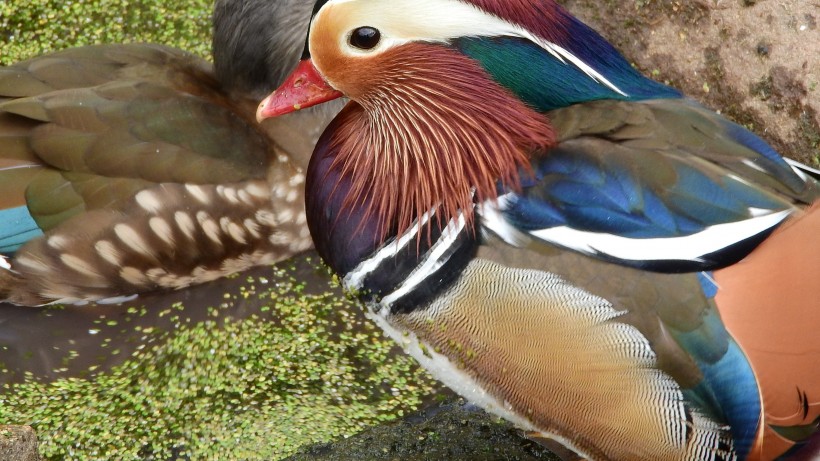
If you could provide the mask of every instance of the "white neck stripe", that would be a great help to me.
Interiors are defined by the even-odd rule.
[[[457,241],[460,234],[466,225],[466,221],[463,214],[459,213],[457,220],[451,220],[444,229],[424,260],[396,290],[381,300],[382,307],[389,307],[397,300],[411,291],[442,266],[446,263],[449,258],[441,258],[452,246]]]
[[[380,249],[371,257],[364,260],[344,277],[343,285],[349,290],[356,290],[360,289],[365,278],[375,270],[384,260],[396,256],[410,241],[415,239],[419,231],[429,220],[431,216],[435,214],[435,208],[423,214],[420,220],[413,225],[394,242],[385,245]]]

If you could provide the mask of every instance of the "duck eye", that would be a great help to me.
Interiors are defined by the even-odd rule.
[[[351,35],[349,41],[352,46],[360,49],[367,50],[374,48],[380,42],[380,33],[376,28],[365,26],[364,27],[360,27],[354,30]]]

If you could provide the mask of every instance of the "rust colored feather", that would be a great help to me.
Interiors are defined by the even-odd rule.
[[[820,203],[816,203],[804,214],[785,224],[746,258],[737,264],[716,272],[715,279],[719,287],[716,299],[722,317],[730,333],[735,337],[749,359],[761,389],[764,416],[760,434],[749,458],[770,459],[789,448],[794,443],[776,434],[772,427],[809,425],[820,418],[820,368],[816,362],[820,351],[820,334],[816,331],[820,321],[820,300],[816,291],[820,280]]]
[[[410,44],[386,52],[365,65],[357,62],[360,68],[347,69],[359,75],[358,90],[351,97],[360,108],[350,107],[345,111],[346,123],[341,123],[332,140],[340,153],[332,166],[354,180],[346,205],[357,203],[368,196],[372,200],[368,215],[380,217],[379,240],[396,225],[399,232],[409,229],[415,218],[438,206],[437,219],[445,223],[461,211],[472,220],[472,202],[496,199],[498,181],[514,189],[520,185],[519,171],[529,171],[529,155],[544,150],[555,144],[555,134],[547,118],[531,109],[490,79],[476,62],[446,47],[426,44]]]

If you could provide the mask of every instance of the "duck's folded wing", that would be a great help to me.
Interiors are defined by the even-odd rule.
[[[794,211],[820,198],[820,188],[816,180],[793,168],[753,134],[686,100],[661,100],[636,103],[603,101],[581,104],[549,113],[560,137],[556,147],[533,160],[534,175],[524,182],[523,191],[504,194],[498,204],[500,212],[489,226],[510,242],[519,233],[600,258],[636,267],[667,272],[716,269],[741,259]]]
[[[302,175],[290,163],[290,158],[259,128],[254,119],[255,104],[230,100],[216,83],[206,62],[177,50],[150,45],[112,45],[69,50],[0,70],[0,133],[0,253],[14,257],[0,260],[5,269],[0,280],[0,300],[29,305],[58,301],[71,302],[112,298],[163,288],[177,288],[209,280],[255,265],[272,262],[309,247],[310,239],[304,224]]]
[[[185,51],[163,45],[151,44],[106,44],[72,48],[25,60],[10,66],[0,67],[0,102],[11,99],[35,96],[59,90],[93,87],[118,80],[143,80],[178,88],[187,87],[191,90],[198,85],[217,85],[208,62]]]
[[[69,218],[94,209],[116,209],[141,190],[163,183],[208,184],[229,183],[264,177],[272,145],[250,119],[245,119],[227,106],[226,98],[217,89],[205,62],[178,50],[150,45],[110,45],[75,49],[42,57],[0,70],[0,115],[0,251],[8,254],[32,237],[57,226]]]

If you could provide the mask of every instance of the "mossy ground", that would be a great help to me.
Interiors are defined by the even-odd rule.
[[[745,0],[723,1],[640,0],[557,0],[599,32],[643,72],[662,82],[670,84],[712,109],[753,131],[783,155],[820,169],[820,59],[820,29],[817,25],[817,8],[802,0],[760,1]]]
[[[510,461],[562,461],[560,457],[535,441],[524,438],[510,423],[488,414],[460,400],[456,400],[439,405],[433,405],[421,412],[413,414],[397,422],[386,423],[369,429],[353,437],[337,440],[330,444],[319,444],[303,448],[286,461],[427,461],[431,460]],[[568,451],[563,450],[566,459],[576,459]]]
[[[341,298],[337,289],[327,286],[307,291],[285,263],[261,280],[242,278],[237,291],[214,297],[212,305],[189,306],[175,302],[158,311],[144,308],[137,300],[119,323],[101,315],[97,323],[104,327],[126,329],[132,317],[163,316],[174,318],[174,329],[155,329],[136,326],[129,336],[142,338],[128,358],[109,370],[85,370],[91,377],[67,377],[47,382],[29,374],[22,383],[0,387],[0,423],[32,425],[37,430],[43,455],[49,459],[94,460],[155,459],[276,459],[290,454],[300,445],[328,440],[398,416],[416,407],[431,392],[435,384],[410,359],[403,356],[361,315],[361,308]],[[209,57],[211,1],[147,0],[11,0],[0,3],[0,64],[8,64],[63,48],[94,43],[152,42],[171,45]],[[186,311],[206,309],[211,320],[186,322]],[[103,345],[112,355],[121,354],[115,339]],[[76,359],[77,351],[63,351],[65,364]],[[0,343],[0,353],[10,348]],[[243,309],[241,318],[232,312]]]
[[[68,47],[99,43],[119,43],[148,42],[168,44],[206,57],[210,55],[210,44],[212,0],[6,0],[0,3],[0,64],[8,65],[21,60]]]

